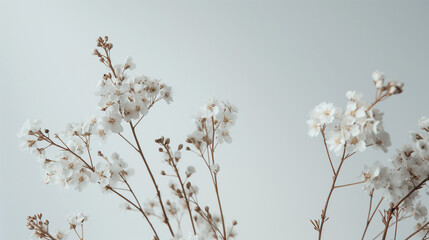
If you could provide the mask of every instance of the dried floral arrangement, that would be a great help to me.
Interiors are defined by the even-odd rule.
[[[30,151],[40,160],[45,177],[45,183],[74,188],[79,191],[89,183],[98,183],[103,192],[113,194],[123,200],[123,209],[140,213],[152,232],[152,239],[197,240],[210,239],[225,240],[234,238],[236,234],[234,227],[238,224],[235,220],[228,224],[225,219],[222,208],[218,180],[220,168],[215,156],[215,152],[218,146],[224,143],[231,143],[230,131],[236,120],[237,108],[227,102],[210,99],[204,106],[195,118],[196,130],[186,138],[187,147],[180,143],[177,147],[171,146],[170,139],[165,137],[156,139],[163,160],[170,170],[160,172],[162,176],[171,178],[174,182],[169,185],[171,199],[166,200],[157,183],[157,178],[149,166],[158,160],[148,160],[143,151],[136,129],[153,106],[163,99],[168,105],[172,100],[171,87],[158,80],[142,75],[133,78],[128,75],[130,71],[135,69],[135,65],[129,56],[123,64],[113,65],[111,57],[112,44],[107,37],[97,39],[97,48],[92,52],[108,70],[98,84],[97,94],[100,98],[98,116],[89,120],[76,123],[69,123],[62,132],[53,134],[47,129],[41,128],[41,122],[37,120],[27,121],[19,134],[25,149]],[[119,136],[118,140],[130,147],[142,161],[154,186],[155,199],[145,202],[140,201],[138,195],[129,182],[129,178],[134,172],[117,152],[109,153],[99,150],[94,153],[93,141],[102,142],[111,135]],[[27,226],[32,232],[32,239],[65,240],[71,235],[80,240],[84,240],[84,224],[88,219],[84,214],[79,213],[66,218],[71,229],[51,231],[48,220],[42,220],[42,213],[27,217]],[[182,153],[183,149],[201,158],[213,185],[219,214],[198,200],[198,186],[190,179],[197,169],[193,166],[182,167]],[[189,230],[182,229],[182,216],[189,221]],[[160,236],[161,228],[169,236]],[[143,238],[149,239],[150,235]]]
[[[361,176],[361,181],[349,184],[338,185],[337,181],[343,164],[358,152],[364,151],[370,147],[380,149],[386,152],[391,143],[389,133],[383,128],[383,112],[375,108],[378,103],[394,95],[399,94],[403,91],[403,84],[396,81],[390,81],[386,83],[384,73],[377,71],[372,74],[376,92],[375,97],[372,103],[366,102],[361,95],[352,90],[345,94],[348,100],[345,111],[336,107],[331,103],[322,102],[311,111],[311,116],[307,123],[309,127],[309,134],[312,138],[321,134],[332,173],[333,179],[320,219],[310,220],[314,228],[318,233],[318,240],[322,239],[324,226],[328,219],[327,212],[331,197],[335,189],[362,184],[362,189],[369,193],[369,207],[365,226],[363,226],[361,239],[367,239],[367,231],[375,215],[381,215],[381,220],[384,229],[376,236],[368,239],[386,239],[389,234],[391,239],[397,239],[398,231],[398,224],[403,220],[413,216],[417,222],[416,227],[405,240],[415,237],[419,239],[429,239],[429,223],[427,217],[427,209],[421,202],[423,196],[419,193],[424,191],[423,187],[429,179],[429,118],[423,117],[418,121],[418,126],[423,131],[411,133],[411,143],[402,145],[390,159],[386,166],[378,162],[369,167],[365,166]],[[376,190],[380,195],[380,199],[374,202]],[[338,162],[335,162],[334,156],[339,158]],[[382,202],[387,206],[382,210]]]

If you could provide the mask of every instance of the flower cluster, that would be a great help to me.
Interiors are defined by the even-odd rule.
[[[373,146],[381,149],[386,153],[387,147],[391,145],[390,136],[384,129],[383,124],[383,113],[374,107],[376,103],[392,95],[402,92],[403,84],[392,81],[384,85],[384,74],[378,71],[373,73],[373,78],[377,93],[377,99],[371,104],[363,100],[362,95],[353,91],[349,91],[345,94],[348,100],[345,111],[336,107],[331,103],[322,102],[312,110],[310,119],[307,122],[309,129],[308,133],[311,137],[315,137],[321,132],[330,150],[337,155],[342,154],[343,147],[346,146],[344,150],[350,153],[358,151],[363,151],[369,146]]]
[[[97,93],[100,97],[99,104],[100,109],[104,113],[99,120],[100,124],[99,129],[100,135],[106,134],[110,132],[119,133],[123,131],[122,121],[129,122],[133,120],[139,120],[147,114],[149,109],[157,102],[163,99],[169,104],[172,100],[172,96],[171,87],[160,81],[143,75],[133,78],[128,75],[128,71],[134,70],[136,66],[133,62],[131,57],[127,58],[124,63],[113,66],[110,59],[110,51],[113,45],[109,43],[107,37],[103,38],[100,37],[97,42],[97,46],[104,50],[106,55],[101,54],[98,49],[94,49],[93,54],[99,57],[100,61],[110,68],[111,72],[104,74],[98,85]]]
[[[127,163],[120,157],[118,153],[113,153],[110,160],[99,151],[97,155],[103,159],[94,165],[90,152],[89,146],[94,127],[97,123],[95,118],[87,123],[83,122],[79,123],[68,124],[65,130],[59,134],[55,134],[54,139],[50,138],[50,131],[47,129],[42,130],[40,121],[27,121],[19,134],[26,149],[35,154],[41,159],[42,167],[44,171],[46,184],[56,184],[65,187],[73,187],[80,191],[86,186],[88,182],[97,182],[104,188],[107,186],[116,186],[120,181],[133,173],[133,170],[128,168]],[[47,156],[45,150],[52,147],[56,147],[58,151],[50,156]],[[86,153],[90,158],[90,162],[84,160]],[[53,141],[57,138],[58,142]]]
[[[217,176],[220,167],[214,159],[214,151],[218,144],[231,143],[230,130],[236,119],[237,108],[228,103],[211,99],[197,118],[197,131],[187,139],[187,143],[192,143],[201,154],[210,153],[207,159],[203,157],[214,185],[220,212],[220,216],[211,213],[207,205],[202,212],[197,196],[199,187],[189,181],[197,169],[193,166],[187,166],[186,170],[180,170],[179,162],[182,158],[183,143],[174,150],[170,147],[170,139],[163,137],[154,141],[160,145],[159,151],[164,154],[163,159],[171,168],[169,172],[162,171],[161,175],[174,177],[175,181],[169,185],[177,201],[163,200],[161,191],[149,163],[144,154],[135,129],[155,103],[164,100],[168,105],[172,100],[171,88],[161,81],[144,76],[130,77],[128,73],[136,67],[131,58],[127,58],[123,64],[113,65],[111,58],[112,43],[108,42],[108,37],[97,39],[97,48],[92,52],[110,70],[103,75],[98,85],[97,94],[100,98],[98,105],[100,111],[97,116],[81,122],[68,124],[62,132],[52,134],[49,129],[43,129],[40,121],[27,121],[19,134],[24,147],[40,159],[45,176],[45,183],[75,188],[80,191],[90,182],[100,184],[102,191],[114,193],[124,201],[121,205],[123,209],[136,211],[142,215],[152,230],[154,240],[161,240],[158,228],[153,224],[154,218],[166,226],[173,240],[201,240],[206,239],[227,240],[236,237],[234,226],[238,224],[234,220],[232,226],[227,228],[222,210]],[[94,155],[91,143],[97,140],[102,143],[110,135],[119,136],[142,160],[155,189],[156,199],[141,202],[128,181],[128,177],[134,173],[116,151],[109,157],[99,150]],[[29,217],[29,227],[41,239],[62,240],[67,235],[60,232],[54,236],[49,233],[47,225],[41,222],[41,216]],[[70,228],[76,233],[79,239],[83,240],[83,223],[88,219],[82,213],[68,217]],[[189,236],[183,233],[181,221],[184,214],[188,215],[193,230]],[[130,129],[133,139],[128,139],[126,129]],[[79,225],[82,229],[81,237],[76,230]],[[169,219],[176,219],[176,224]],[[190,147],[185,149],[191,151]]]
[[[212,98],[204,106],[199,114],[195,119],[195,124],[198,129],[188,136],[187,142],[191,143],[197,147],[197,149],[204,149],[206,146],[214,143],[215,145],[225,143],[231,143],[232,139],[230,135],[230,129],[235,123],[237,117],[236,114],[238,111],[236,107],[227,102],[220,101]]]
[[[427,208],[417,201],[420,196],[418,191],[413,191],[417,186],[429,180],[429,119],[424,117],[419,120],[418,126],[424,131],[417,133],[411,133],[411,144],[406,144],[397,149],[396,154],[390,160],[392,167],[384,166],[378,162],[370,167],[366,167],[361,177],[365,182],[364,189],[369,190],[373,189],[382,190],[384,196],[388,202],[396,203],[401,202],[400,208],[412,213],[417,220],[427,221]],[[402,202],[400,201],[407,196]]]
[[[40,213],[35,215],[27,217],[27,226],[29,230],[33,231],[32,239],[37,240],[64,240],[68,239],[69,235],[69,231],[60,230],[56,229],[52,232],[49,231],[49,220],[42,220],[43,215]],[[67,217],[67,221],[70,226],[70,230],[73,230],[79,240],[84,240],[83,229],[83,225],[87,220],[87,216],[81,213],[71,215]],[[81,230],[81,234],[77,233]]]
[[[345,94],[348,100],[345,111],[336,107],[331,103],[322,102],[312,110],[311,117],[307,122],[310,128],[308,133],[312,138],[320,133],[323,138],[327,156],[331,166],[333,175],[331,189],[322,212],[320,219],[310,220],[321,240],[324,223],[328,220],[327,209],[334,189],[363,184],[363,189],[369,192],[370,200],[369,209],[365,228],[361,239],[365,239],[365,235],[374,216],[378,211],[381,215],[384,229],[379,235],[383,240],[387,238],[389,228],[395,223],[395,240],[398,222],[412,216],[419,222],[415,232],[405,239],[409,239],[418,233],[423,235],[425,240],[429,234],[429,225],[426,208],[423,204],[419,191],[429,180],[429,119],[425,117],[421,118],[418,124],[423,133],[411,133],[412,144],[402,145],[390,160],[392,166],[385,166],[379,162],[370,167],[365,166],[360,182],[338,185],[337,180],[344,162],[357,152],[361,152],[370,146],[381,148],[385,153],[391,144],[389,135],[383,128],[383,113],[374,107],[377,103],[403,91],[403,84],[396,81],[385,82],[385,77],[382,72],[377,71],[372,74],[372,78],[376,91],[376,99],[371,103],[365,102],[360,94],[350,91]],[[374,209],[373,202],[375,190],[382,192],[382,196]],[[330,150],[341,157],[337,167],[331,156]],[[382,211],[378,209],[383,201],[388,203],[388,208]],[[396,222],[391,224],[393,217]]]

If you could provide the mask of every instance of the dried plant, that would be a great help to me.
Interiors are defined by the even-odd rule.
[[[422,132],[411,134],[412,143],[401,146],[390,159],[390,163],[386,167],[377,161],[373,166],[364,168],[360,181],[348,184],[338,185],[337,181],[343,164],[358,152],[362,152],[370,147],[376,148],[387,152],[387,148],[391,145],[390,136],[383,127],[383,113],[375,108],[376,104],[394,95],[402,93],[403,84],[396,81],[385,82],[385,75],[381,72],[377,71],[372,74],[376,92],[374,101],[370,103],[364,101],[362,95],[351,91],[345,93],[348,100],[345,111],[336,107],[331,103],[322,102],[311,111],[311,117],[307,122],[310,129],[308,134],[312,137],[321,135],[332,172],[333,180],[325,203],[320,218],[310,220],[314,228],[318,233],[318,239],[321,240],[325,224],[328,220],[327,212],[331,197],[335,189],[357,185],[362,185],[363,190],[368,192],[370,197],[368,214],[361,239],[365,239],[368,228],[377,212],[381,215],[381,221],[385,228],[372,240],[380,237],[385,240],[388,234],[393,235],[393,239],[397,239],[398,224],[403,220],[413,216],[417,222],[416,229],[406,239],[419,235],[421,239],[429,239],[429,223],[427,217],[427,210],[421,201],[421,190],[429,179],[429,119],[425,117],[421,118],[418,124]],[[374,203],[374,191],[379,191],[381,196],[376,205]],[[340,158],[336,164],[331,153]],[[387,205],[386,209],[380,210],[383,202]]]
[[[225,240],[234,238],[236,234],[234,227],[238,224],[234,219],[230,225],[226,221],[222,207],[218,180],[220,168],[215,156],[215,150],[223,143],[231,143],[230,130],[236,119],[237,109],[227,102],[210,99],[205,105],[195,119],[196,129],[185,141],[190,145],[185,147],[181,143],[173,150],[169,138],[162,137],[155,140],[163,156],[163,160],[169,167],[169,171],[162,171],[161,175],[174,178],[169,187],[173,194],[169,195],[173,199],[166,199],[158,186],[157,179],[150,167],[155,161],[149,161],[142,148],[136,129],[153,106],[162,100],[169,104],[172,100],[171,87],[160,81],[143,75],[133,78],[128,75],[136,67],[129,56],[123,64],[113,65],[111,55],[112,45],[107,37],[97,39],[97,48],[92,52],[108,70],[98,84],[97,93],[100,97],[99,104],[99,116],[82,122],[68,124],[64,131],[52,134],[50,130],[42,128],[40,121],[27,121],[19,134],[22,139],[24,148],[30,151],[40,159],[45,176],[45,183],[74,188],[80,191],[89,183],[97,183],[105,193],[112,193],[124,201],[122,205],[124,209],[137,212],[144,218],[153,233],[152,239],[210,239]],[[103,142],[106,138],[113,135],[119,136],[119,140],[130,147],[142,161],[149,175],[155,191],[155,199],[144,202],[140,201],[138,195],[129,182],[129,178],[134,172],[116,151],[106,155],[105,151],[94,150],[93,141]],[[198,186],[190,180],[197,168],[189,166],[183,171],[182,150],[195,154],[202,159],[202,166],[207,167],[219,208],[214,211],[198,200]],[[68,237],[68,232],[64,231],[49,232],[49,221],[42,221],[42,214],[28,217],[27,225],[36,239],[60,240]],[[71,229],[79,240],[84,240],[83,223],[88,219],[82,213],[67,218]],[[183,229],[182,219],[188,219],[190,230]],[[160,229],[166,233],[170,236],[163,236]],[[186,218],[181,217],[188,214]]]

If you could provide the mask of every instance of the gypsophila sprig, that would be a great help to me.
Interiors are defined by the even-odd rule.
[[[390,136],[383,127],[383,112],[375,108],[376,104],[394,95],[399,94],[403,91],[403,84],[396,81],[385,82],[385,74],[376,70],[371,76],[376,90],[376,98],[371,102],[365,101],[362,95],[353,91],[346,92],[347,102],[345,110],[336,107],[331,103],[322,102],[311,111],[311,116],[307,123],[309,127],[308,133],[312,138],[321,135],[332,172],[333,180],[324,208],[319,219],[310,220],[318,234],[318,240],[322,239],[322,234],[324,225],[328,219],[327,212],[333,191],[338,188],[361,185],[363,190],[369,193],[370,201],[367,219],[361,239],[365,239],[368,228],[377,212],[381,214],[384,229],[375,239],[381,236],[383,240],[387,238],[389,228],[395,226],[393,238],[397,239],[398,222],[413,216],[417,222],[416,229],[406,239],[419,235],[425,239],[429,236],[429,224],[427,216],[427,209],[421,201],[420,189],[424,187],[429,178],[429,119],[423,116],[417,124],[422,131],[417,133],[411,133],[411,144],[406,144],[397,149],[395,155],[388,160],[387,165],[377,161],[371,166],[364,166],[360,181],[354,183],[338,185],[337,180],[344,162],[358,152],[364,151],[370,147],[383,150],[385,153],[391,144]],[[380,191],[382,195],[377,204],[373,204],[375,191]],[[340,158],[338,162],[331,156],[332,152]],[[387,204],[387,209],[383,210],[381,206],[383,202]],[[390,223],[394,217],[394,223]]]
[[[32,239],[57,240],[64,240],[69,239],[70,232],[75,235],[77,240],[84,240],[84,224],[87,220],[87,216],[81,213],[71,215],[67,217],[67,221],[70,226],[70,231],[64,230],[60,230],[56,229],[50,233],[49,226],[50,222],[47,220],[42,220],[42,214],[40,213],[35,215],[27,217],[27,228],[33,232]]]
[[[370,147],[383,150],[385,153],[391,144],[389,133],[383,128],[383,112],[375,108],[378,103],[394,95],[399,94],[403,91],[403,83],[396,81],[385,81],[385,74],[376,70],[371,76],[375,87],[375,99],[371,102],[365,101],[362,95],[353,91],[346,92],[347,103],[345,109],[335,107],[333,103],[322,102],[312,110],[310,118],[307,122],[309,129],[308,133],[311,137],[322,136],[324,146],[333,176],[332,184],[320,218],[310,220],[314,228],[318,233],[318,240],[322,239],[322,234],[325,224],[328,219],[327,212],[331,197],[335,189],[357,185],[362,185],[363,190],[369,193],[370,201],[367,219],[361,239],[365,239],[367,231],[377,211],[381,212],[384,229],[376,238],[380,236],[385,240],[387,236],[389,228],[395,225],[394,238],[396,240],[398,223],[403,220],[413,216],[418,222],[416,229],[407,239],[417,234],[421,234],[425,240],[429,231],[426,207],[418,200],[420,196],[419,191],[429,179],[429,119],[422,117],[418,124],[424,132],[411,134],[412,144],[404,145],[398,149],[396,155],[390,159],[390,166],[386,166],[378,161],[371,166],[365,166],[361,176],[361,181],[348,184],[337,184],[337,180],[344,162],[358,152],[362,152]],[[380,191],[382,195],[378,203],[373,205],[374,191]],[[382,202],[387,203],[388,209],[380,211]],[[334,153],[340,159],[336,162],[335,159],[330,153]],[[391,223],[392,218],[395,218],[395,224]]]
[[[223,210],[221,206],[219,186],[217,182],[219,165],[214,159],[214,152],[218,144],[231,143],[230,130],[236,119],[237,109],[227,102],[211,99],[197,118],[197,131],[185,141],[194,145],[201,154],[210,154],[203,157],[205,166],[209,169],[209,175],[213,182],[215,195],[219,208],[220,217],[206,206],[203,211],[197,197],[199,187],[192,181],[192,176],[197,172],[196,167],[188,164],[183,168],[179,163],[186,162],[182,153],[184,146],[180,143],[175,150],[170,146],[170,139],[162,137],[156,141],[163,156],[161,161],[166,163],[170,170],[160,172],[162,176],[171,177],[172,181],[169,186],[171,199],[164,199],[151,166],[154,162],[149,162],[143,151],[136,128],[155,105],[162,100],[168,104],[172,102],[172,88],[161,81],[144,75],[131,76],[132,71],[136,69],[136,65],[130,56],[121,64],[114,65],[111,56],[113,45],[107,36],[97,38],[97,48],[92,52],[108,70],[99,81],[96,93],[99,97],[97,116],[85,121],[67,124],[65,130],[55,133],[44,127],[39,120],[27,120],[19,134],[25,149],[34,154],[41,164],[46,184],[53,184],[80,191],[89,184],[98,184],[103,193],[112,193],[122,200],[120,207],[126,211],[133,211],[141,214],[152,232],[152,239],[197,240],[206,240],[210,239],[225,240],[234,238],[236,234],[234,227],[238,222],[234,220],[227,232]],[[138,193],[134,191],[129,179],[135,171],[127,163],[135,159],[124,159],[117,152],[94,149],[93,143],[98,142],[102,144],[107,137],[113,137],[130,147],[143,164],[153,185],[154,200],[140,201]],[[59,231],[49,232],[49,221],[42,221],[42,214],[28,217],[28,227],[38,239],[59,240],[67,238],[68,232]],[[79,240],[84,240],[83,224],[88,220],[85,215],[78,213],[67,218],[70,228]],[[188,215],[188,224],[184,223],[182,215]],[[184,230],[188,225],[191,230]],[[142,238],[149,239],[149,235]],[[152,191],[147,190],[146,195]]]

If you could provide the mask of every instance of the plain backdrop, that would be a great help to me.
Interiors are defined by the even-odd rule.
[[[52,227],[67,229],[65,218],[68,214],[81,211],[90,216],[85,229],[86,240],[150,239],[150,231],[143,218],[135,213],[121,211],[118,206],[121,202],[116,196],[102,193],[97,186],[91,185],[81,192],[44,185],[39,163],[28,152],[22,152],[16,134],[26,119],[42,119],[44,127],[59,132],[69,122],[85,120],[97,112],[96,84],[106,70],[91,53],[98,36],[109,35],[114,45],[112,52],[114,61],[119,64],[128,56],[132,56],[137,65],[135,72],[161,79],[173,87],[174,101],[171,105],[160,103],[150,113],[138,130],[144,150],[156,173],[165,168],[153,140],[162,135],[171,137],[173,144],[183,143],[187,135],[193,131],[192,118],[207,99],[212,96],[232,102],[240,109],[238,120],[232,131],[233,143],[219,147],[217,158],[221,165],[220,188],[227,222],[237,219],[238,240],[316,239],[316,234],[308,219],[318,219],[331,183],[331,173],[320,138],[309,139],[305,122],[312,107],[323,101],[330,101],[343,108],[346,104],[345,91],[353,90],[361,91],[369,102],[375,96],[370,74],[377,69],[385,72],[388,80],[396,79],[405,82],[404,93],[380,104],[378,108],[385,112],[385,127],[391,134],[393,145],[387,154],[371,149],[356,155],[346,163],[338,182],[342,184],[358,181],[364,165],[377,161],[385,162],[398,146],[409,141],[408,132],[417,129],[416,122],[423,115],[429,115],[429,27],[429,3],[425,1],[214,1],[62,1],[58,0],[8,1],[0,0],[0,108],[0,239],[27,239],[30,233],[25,226],[27,215],[42,212],[51,222]],[[369,196],[358,186],[335,190],[328,213],[329,219],[325,226],[324,239],[360,239],[365,225]],[[136,170],[136,175],[130,179],[141,199],[152,199],[155,192],[137,155],[118,138],[112,136],[105,146],[96,145],[93,150],[118,151]],[[215,210],[214,194],[202,162],[187,152],[184,156],[184,166],[192,164],[200,170],[194,180],[199,182],[202,199]],[[408,220],[399,226],[400,239],[413,232],[414,220]],[[367,236],[372,237],[383,229],[377,214]],[[156,174],[165,192],[168,180]],[[160,226],[162,236],[168,236],[167,228]]]

